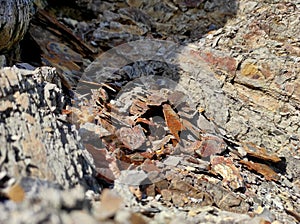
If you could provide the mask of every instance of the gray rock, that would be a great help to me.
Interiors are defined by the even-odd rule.
[[[31,195],[31,197],[27,197],[24,201],[18,204],[13,203],[9,201],[0,204],[1,213],[0,220],[1,223],[14,223],[12,224],[25,223],[80,223],[79,220],[84,221],[88,221],[88,223],[96,223],[95,218],[91,214],[88,209],[89,208],[88,203],[84,198],[84,190],[82,187],[78,187],[71,190],[62,191],[54,188],[49,188],[45,186],[44,187],[40,186],[40,194]]]
[[[182,159],[182,157],[172,156],[168,156],[170,157],[167,157],[166,161],[165,159],[163,163],[167,166],[171,166],[175,167],[179,164]]]
[[[148,176],[144,171],[132,170],[123,170],[122,172],[121,170],[121,175],[114,181],[117,183],[118,183],[130,186],[138,186],[148,184],[150,184],[150,182],[148,178]]]
[[[9,176],[19,179],[18,178],[30,176],[55,182],[66,188],[74,186],[80,183],[88,186],[88,182],[84,178],[93,175],[93,167],[92,163],[88,161],[86,156],[87,152],[78,141],[78,132],[69,124],[58,120],[64,101],[64,97],[60,88],[61,84],[58,76],[52,68],[41,68],[33,71],[18,69],[14,67],[0,70],[0,98],[2,107],[0,117],[1,121],[0,126],[1,154],[1,169],[6,171]],[[50,79],[53,83],[45,81]],[[93,188],[98,188],[95,186],[89,186]]]
[[[1,36],[0,43],[0,52],[4,52],[9,50],[21,40],[25,34],[29,25],[30,20],[33,12],[33,0],[9,0],[1,2],[0,15],[0,28],[1,26],[0,35]]]

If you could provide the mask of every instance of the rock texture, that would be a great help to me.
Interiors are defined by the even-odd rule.
[[[1,142],[1,171],[5,171],[7,175],[18,179],[25,176],[28,176],[55,182],[59,184],[65,188],[69,188],[80,183],[88,186],[87,182],[89,178],[92,180],[91,176],[93,171],[92,166],[85,158],[85,151],[79,141],[80,138],[74,128],[59,114],[66,100],[60,87],[60,81],[54,69],[45,67],[40,68],[33,71],[19,69],[15,67],[10,68],[4,68],[0,70],[0,75],[1,121],[0,126],[1,132],[0,136]]]
[[[225,127],[230,131],[232,135],[242,140],[250,140],[279,152],[281,150],[285,149],[294,154],[299,146],[298,140],[300,133],[298,122],[299,118],[299,91],[298,87],[300,81],[298,75],[300,70],[299,61],[299,40],[300,28],[294,24],[299,20],[299,6],[288,1],[271,4],[267,1],[259,2],[248,2],[241,1],[237,19],[231,21],[222,29],[207,36],[198,53],[206,61],[211,64],[211,68],[217,73],[224,82],[223,89],[231,99],[230,106],[230,116]],[[275,22],[280,16],[280,23]],[[255,16],[259,8],[259,16]],[[282,27],[286,27],[284,32]]]
[[[180,223],[296,223],[300,221],[300,167],[299,87],[300,53],[299,1],[286,0],[282,1],[257,0],[219,1],[212,0],[196,1],[167,0],[163,1],[107,1],[79,0],[75,3],[81,11],[93,12],[94,19],[84,21],[77,21],[58,10],[59,19],[92,46],[103,53],[87,68],[88,60],[66,44],[60,43],[53,32],[48,41],[35,36],[35,41],[42,45],[42,61],[55,64],[64,72],[58,76],[54,68],[44,67],[33,70],[24,70],[14,67],[0,70],[0,140],[2,147],[0,153],[0,189],[1,209],[0,222],[27,223],[47,222],[52,223]],[[124,128],[118,132],[125,147],[107,141],[107,145],[98,143],[100,138],[104,139],[112,133],[97,124],[92,110],[80,111],[76,125],[80,128],[81,140],[75,125],[70,124],[66,115],[75,111],[64,109],[70,95],[63,92],[60,77],[77,75],[67,69],[69,64],[83,75],[77,87],[78,92],[90,84],[96,85],[94,110],[102,105],[110,106],[101,115],[113,114],[112,105],[121,105],[120,110],[132,109],[131,105],[135,103],[137,107],[146,101],[132,101],[132,96],[145,94],[136,80],[142,76],[156,75],[173,81],[163,88],[183,87],[200,116],[196,123],[203,132],[214,133],[221,144],[212,145],[220,148],[207,152],[182,144],[183,139],[176,127],[170,131],[174,136],[172,143],[180,142],[176,152],[168,153],[164,144],[155,151],[156,158],[141,158],[133,143],[138,142],[140,146],[147,142],[140,126]],[[172,110],[171,96],[165,100],[155,99],[162,108],[166,120],[167,109],[176,118],[181,111]],[[118,88],[122,91],[115,99],[111,99],[102,88],[111,93]],[[97,182],[114,189],[97,194],[100,188]],[[31,29],[31,35],[46,28],[35,24]],[[96,140],[98,149],[86,144],[91,139]],[[151,101],[158,92],[150,91],[147,100]],[[74,99],[83,101],[86,92],[82,92],[83,96],[75,95]],[[133,163],[121,164],[120,160],[125,158]],[[133,113],[140,116],[141,110],[134,108]],[[127,132],[142,138],[126,136]],[[185,155],[182,150],[190,150],[191,154]],[[150,118],[152,113],[138,118]],[[170,130],[172,122],[165,121]],[[117,123],[110,116],[112,126]],[[85,148],[92,152],[93,160]],[[152,85],[151,81],[142,84]],[[122,45],[129,41],[137,41]]]
[[[33,0],[1,0],[0,3],[1,7],[0,8],[0,37],[1,35],[0,44],[0,53],[6,52],[18,43],[24,36],[27,31],[29,24],[33,11],[33,3],[32,5]]]

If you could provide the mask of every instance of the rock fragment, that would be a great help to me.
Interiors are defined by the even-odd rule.
[[[278,181],[279,179],[279,175],[273,170],[268,166],[264,164],[259,163],[255,163],[251,161],[242,160],[238,162],[244,165],[249,169],[251,170],[255,170],[257,172],[261,174],[266,178],[264,179],[271,181],[271,180]]]

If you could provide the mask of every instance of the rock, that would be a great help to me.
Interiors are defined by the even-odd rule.
[[[151,183],[148,178],[147,174],[143,171],[133,170],[125,170],[121,172],[121,174],[116,181],[118,183],[130,186],[139,186]]]
[[[223,180],[222,178],[223,185],[228,186],[233,190],[235,191],[239,189],[245,189],[244,182],[244,181],[240,174],[240,170],[234,165],[232,160],[228,158],[226,158],[219,156],[213,156],[211,159],[211,171],[218,174],[222,176]]]
[[[1,29],[0,34],[1,37],[0,42],[0,53],[6,52],[10,50],[14,46],[23,38],[26,32],[29,25],[30,19],[33,12],[33,0],[8,0],[6,1],[1,1],[0,16],[0,25]]]
[[[182,159],[181,157],[171,156],[169,156],[164,162],[165,165],[170,166],[176,167],[180,162]]]
[[[9,222],[16,223],[20,223],[25,221],[29,223],[49,222],[54,223],[59,223],[63,221],[65,223],[79,223],[78,220],[82,220],[89,221],[89,223],[96,223],[96,220],[91,214],[88,210],[88,203],[84,199],[84,189],[80,187],[75,188],[71,190],[63,191],[53,188],[49,188],[45,186],[39,186],[39,191],[42,193],[32,195],[26,198],[23,202],[18,204],[14,204],[9,201],[5,203],[0,203],[1,210],[3,215],[0,218],[0,222],[3,223]]]
[[[106,189],[102,192],[101,198],[101,202],[95,209],[95,216],[96,216],[98,220],[104,220],[113,217],[117,212],[120,208],[122,204],[122,198],[114,192],[110,190]]]
[[[60,114],[65,101],[62,91],[59,87],[61,84],[53,69],[44,67],[33,71],[14,68],[5,68],[0,70],[0,96],[1,104],[6,101],[6,106],[2,108],[0,128],[1,132],[0,136],[1,142],[1,169],[6,171],[7,175],[18,179],[22,177],[34,177],[55,182],[66,188],[81,184],[88,186],[93,172],[93,165],[86,158],[87,151],[78,143],[79,137],[75,127],[69,124],[65,121],[59,119]],[[46,82],[51,79],[53,83]],[[89,186],[95,189],[96,186]]]
[[[106,105],[105,118],[106,126],[99,128],[100,112],[95,116],[88,110],[76,111],[83,116],[77,125],[81,127],[83,143],[94,141],[94,146],[85,145],[93,155],[99,181],[119,193],[125,206],[117,206],[120,200],[110,196],[107,201],[116,202],[108,213],[100,214],[101,222],[156,223],[297,223],[299,219],[299,122],[299,32],[299,4],[292,0],[280,1],[235,0],[217,1],[183,1],[179,0],[151,1],[104,1],[78,0],[70,7],[73,11],[77,6],[90,16],[83,22],[70,23],[72,17],[64,14],[66,10],[56,9],[62,21],[69,25],[72,31],[99,50],[99,57],[86,69],[88,61],[68,44],[49,38],[58,34],[36,25],[33,32],[41,39],[43,57],[58,53],[51,62],[64,71],[71,79],[84,72],[79,87],[106,82],[102,87],[109,93],[94,95],[98,104]],[[7,208],[18,208],[17,212],[28,218],[28,208],[39,212],[36,217],[38,221],[45,217],[69,223],[85,219],[89,222],[98,222],[96,213],[90,214],[89,208],[94,211],[98,198],[97,193],[88,193],[90,207],[86,209],[83,190],[76,190],[72,193],[63,189],[82,183],[91,187],[98,186],[93,175],[93,159],[78,152],[85,152],[74,126],[67,124],[69,109],[60,114],[67,96],[61,90],[58,78],[48,83],[40,76],[31,76],[35,71],[27,72],[26,80],[18,73],[7,71],[0,84],[1,114],[0,141],[9,146],[1,151],[0,164],[5,170],[5,177],[0,178],[0,192],[4,194],[2,222],[11,217]],[[122,142],[115,141],[116,136],[108,137],[118,128],[116,120],[123,120],[116,116],[107,119],[107,113],[117,108],[132,116],[125,121],[126,131]],[[143,140],[142,133],[151,132],[154,138],[168,134],[167,138],[151,144]],[[23,191],[28,195],[34,195],[43,202],[28,203]],[[166,106],[171,115],[166,129],[163,128]],[[213,136],[217,144],[202,144],[205,136]],[[145,100],[146,92],[142,85],[155,93]],[[194,152],[199,149],[214,148],[206,154]],[[134,133],[138,139],[127,139],[126,133]],[[55,78],[54,72],[46,69],[43,73]],[[175,90],[171,95],[159,97],[169,90]],[[248,166],[266,177],[244,168]],[[135,141],[139,142],[140,149],[133,148]],[[147,119],[154,115],[159,115],[161,119]],[[119,98],[109,101],[108,94]],[[179,123],[173,129],[171,119]],[[23,135],[17,131],[31,129]],[[163,92],[153,91],[163,86]],[[137,124],[141,126],[136,130],[131,129]],[[176,105],[170,111],[167,105]],[[181,121],[187,130],[181,130]],[[87,121],[92,125],[81,125]],[[17,206],[13,199],[21,202]],[[155,129],[153,123],[160,124]],[[147,77],[159,77],[151,80]],[[103,142],[98,142],[100,135]],[[17,182],[10,181],[9,176]],[[31,68],[23,64],[23,68]]]

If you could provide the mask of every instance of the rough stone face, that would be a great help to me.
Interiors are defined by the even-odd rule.
[[[181,29],[190,28],[185,26],[189,18],[179,15],[182,9],[186,16],[193,10],[201,13],[201,4],[183,1],[175,2],[176,7],[171,7],[173,3],[164,0],[156,12],[151,11],[150,6],[155,5],[155,2],[143,3],[136,5],[137,1],[129,1],[123,4],[116,4],[108,2],[89,2],[89,7],[99,14],[99,19],[104,25],[94,31],[95,41],[100,41],[99,46],[115,47],[111,50],[106,52],[88,68],[85,73],[90,81],[98,82],[110,80],[119,80],[119,78],[132,72],[139,73],[139,72],[124,65],[132,62],[149,60],[149,55],[164,52],[161,59],[170,64],[170,58],[174,58],[173,62],[177,67],[166,75],[186,88],[195,102],[199,103],[207,112],[208,117],[212,116],[218,124],[228,132],[227,134],[241,141],[250,141],[277,151],[281,148],[286,148],[294,147],[290,143],[294,137],[299,138],[300,133],[298,124],[299,116],[299,76],[299,38],[300,30],[296,23],[299,19],[299,6],[291,1],[277,2],[271,4],[267,1],[257,2],[242,1],[223,3],[231,9],[228,18],[236,14],[237,18],[229,19],[223,28],[213,30],[196,41],[192,41],[192,35],[186,37],[186,50],[174,50],[174,46],[164,49],[163,45],[154,46],[146,42],[145,34],[133,32],[130,28],[120,23],[120,32],[106,24],[121,21],[124,15],[138,27],[144,24],[148,33],[148,27],[158,25],[160,18],[156,16],[165,9],[163,5],[173,8],[168,13],[176,15],[174,17],[166,18],[165,25],[176,26],[180,24],[175,36],[169,34],[169,40],[180,42],[175,38],[181,36]],[[207,12],[220,9],[216,1],[204,1],[203,9]],[[134,18],[129,18],[127,4],[138,7]],[[113,69],[119,69],[125,66],[127,71],[112,77]],[[123,49],[115,45],[134,40],[141,40],[128,45]],[[139,68],[145,66],[140,62],[136,62],[132,67]],[[203,20],[198,22],[203,23],[213,15],[208,13]],[[108,6],[120,10],[118,14],[111,11]],[[211,81],[208,77],[219,79],[220,84]],[[203,64],[209,65],[213,72],[203,68]],[[156,56],[151,60],[162,60]],[[218,94],[211,89],[219,89]],[[281,30],[286,26],[286,32]],[[185,4],[187,12],[183,10]],[[234,5],[238,6],[235,12]],[[147,20],[151,21],[149,26]],[[144,15],[144,20],[140,19]],[[215,19],[220,22],[220,18]],[[115,60],[119,64],[114,64]],[[162,66],[167,70],[167,66]]]
[[[89,186],[88,180],[92,180],[93,166],[88,162],[86,152],[79,142],[79,137],[74,126],[67,123],[61,112],[65,99],[60,87],[61,83],[54,69],[46,67],[39,68],[33,71],[19,69],[13,67],[0,69],[0,84],[1,116],[0,129],[1,149],[0,160],[1,170],[7,172],[7,175],[18,179],[19,177],[30,176],[55,182],[66,188],[68,188],[80,183]]]
[[[26,32],[29,25],[31,15],[33,11],[32,9],[33,5],[32,4],[33,0],[1,0],[0,3],[0,33],[1,38],[0,39],[0,52],[4,52],[10,49],[22,39]]]
[[[87,161],[76,130],[60,114],[64,99],[59,81],[51,69],[30,71],[6,69],[0,80],[1,117],[0,128],[0,142],[6,146],[0,152],[0,194],[11,198],[0,205],[4,214],[0,220],[6,223],[15,213],[20,215],[15,222],[19,222],[22,216],[28,218],[30,223],[36,222],[30,215],[34,209],[37,220],[46,220],[53,223],[61,221],[68,223],[83,221],[92,223],[96,221],[138,223],[224,223],[224,219],[229,223],[298,223],[300,212],[298,206],[300,202],[299,167],[299,115],[299,55],[299,1],[286,0],[282,1],[258,0],[217,1],[213,0],[195,1],[166,0],[162,1],[105,1],[77,0],[76,4],[97,14],[93,21],[72,21],[74,32],[84,37],[100,50],[114,49],[105,53],[86,70],[84,80],[94,82],[116,82],[119,87],[143,75],[160,75],[168,78],[176,84],[168,87],[182,86],[203,116],[199,121],[208,133],[216,133],[231,144],[214,163],[179,154],[157,161],[148,160],[138,172],[131,170],[122,173],[115,183],[111,196],[101,202],[100,208],[107,209],[106,213],[94,207],[96,198],[91,191],[90,207],[86,208],[82,190],[78,188],[68,191],[60,191],[61,186],[66,187],[95,180],[90,176],[93,167]],[[118,173],[106,148],[92,151],[96,166],[103,164]],[[130,43],[121,48],[115,46],[130,40],[142,40],[155,38],[175,41],[169,46],[140,42]],[[93,134],[96,124],[84,127],[82,137],[96,138],[109,132],[98,128]],[[249,143],[266,150],[257,152],[261,155],[256,156],[242,145]],[[21,187],[30,197],[17,206],[11,200],[18,200],[23,197]],[[174,50],[174,43],[184,43],[182,47]],[[246,169],[247,164],[253,169],[258,166],[257,173]],[[9,180],[7,176],[17,178],[17,184]],[[128,107],[133,103],[125,98],[124,103]],[[117,198],[118,204],[110,203],[112,198]],[[123,93],[131,88],[123,88]],[[39,193],[45,192],[46,196]]]
[[[210,34],[198,53],[211,67],[218,74],[222,74],[222,78],[225,82],[222,88],[229,98],[229,110],[230,116],[225,127],[236,139],[251,141],[276,151],[283,148],[292,148],[291,141],[292,136],[299,138],[300,133],[298,124],[299,116],[298,106],[299,102],[299,79],[298,75],[300,70],[299,63],[299,41],[300,28],[294,24],[299,19],[298,6],[288,1],[275,3],[271,6],[267,1],[259,2],[240,1],[237,19],[230,20],[224,28]],[[214,56],[206,57],[202,52],[209,50]],[[258,8],[261,12],[257,18],[254,8]],[[220,60],[224,61],[227,57],[225,65],[219,64]],[[234,69],[227,69],[231,64],[235,64]],[[280,31],[283,27],[288,27],[284,32]],[[281,23],[274,22],[277,18]],[[224,56],[220,57],[221,51]],[[290,152],[295,153],[294,149]]]

